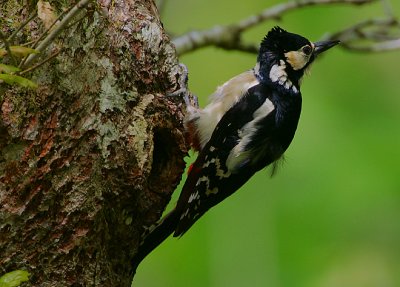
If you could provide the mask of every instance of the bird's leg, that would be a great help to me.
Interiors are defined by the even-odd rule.
[[[177,80],[179,87],[177,90],[167,95],[168,96],[183,96],[184,101],[186,106],[186,112],[184,120],[185,134],[185,138],[191,147],[198,151],[200,150],[200,143],[199,136],[197,130],[196,121],[199,119],[201,110],[200,110],[198,102],[198,98],[188,90],[188,70],[185,64],[180,63],[181,72],[179,77]]]

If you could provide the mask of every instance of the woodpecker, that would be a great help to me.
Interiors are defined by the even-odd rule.
[[[141,260],[172,233],[174,237],[181,236],[208,210],[235,192],[258,171],[278,161],[287,149],[295,134],[301,111],[302,99],[300,89],[301,79],[318,55],[336,45],[340,41],[323,41],[314,43],[299,35],[290,33],[279,27],[273,27],[261,42],[256,64],[254,68],[234,77],[218,88],[211,98],[211,102],[203,109],[194,108],[186,98],[188,112],[185,123],[188,140],[194,149],[200,153],[191,168],[175,208],[154,227],[149,230],[134,260],[135,268]]]

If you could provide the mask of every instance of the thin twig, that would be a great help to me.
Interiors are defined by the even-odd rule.
[[[178,55],[181,55],[199,48],[207,46],[214,46],[221,47],[225,49],[237,49],[241,47],[248,46],[242,43],[241,34],[245,31],[265,21],[280,18],[285,13],[297,9],[309,6],[318,5],[343,4],[359,5],[371,3],[378,0],[303,0],[301,1],[294,1],[281,4],[268,8],[257,14],[244,19],[236,23],[224,26],[216,26],[208,30],[198,31],[193,31],[179,37],[173,39]]]
[[[25,70],[20,72],[19,74],[22,75],[27,73],[41,66],[55,57],[61,52],[61,51],[62,50],[58,51],[53,54],[44,60],[38,63],[33,66],[28,68]]]
[[[7,39],[1,30],[0,31],[0,40],[3,41],[5,48],[11,60],[13,65],[16,66],[17,66],[18,63],[17,62],[12,53],[10,49],[10,47],[9,43]]]
[[[400,39],[396,39],[396,40],[385,41],[364,46],[345,43],[344,44],[344,48],[354,51],[359,52],[383,52],[395,50],[400,49]]]
[[[50,30],[55,26],[66,12],[67,11],[62,11],[64,12],[61,12],[49,27],[40,35],[38,39],[36,39],[33,45],[33,47],[37,47],[35,46],[43,39],[45,35],[47,35]]]
[[[386,27],[398,25],[398,24],[397,20],[391,18],[389,19],[384,19],[378,18],[376,19],[369,19],[355,24],[340,31],[334,33],[330,35],[329,34],[323,39],[329,40],[340,39],[340,40],[345,42],[350,40],[354,40],[355,38],[359,39],[361,35],[363,35],[364,34],[363,29],[364,29],[372,27]]]
[[[69,29],[78,23],[79,23],[86,18],[86,15],[83,15],[83,16],[70,24],[66,27],[66,30]]]
[[[53,42],[56,37],[61,33],[68,24],[81,10],[83,8],[92,0],[81,0],[70,10],[60,22],[46,37],[37,47],[36,50],[40,52],[42,52],[46,49],[49,44]],[[31,54],[27,59],[25,63],[24,64],[25,67],[29,65],[33,60],[35,60],[38,54]]]
[[[16,30],[8,37],[7,41],[10,43],[12,43],[17,34],[30,22],[37,16],[36,9],[30,16],[27,20],[20,25],[17,30]]]
[[[308,0],[302,1],[296,1],[279,4],[270,8],[263,10],[260,14],[251,16],[239,22],[237,26],[239,31],[246,30],[255,26],[265,21],[273,19],[278,19],[285,13],[290,11],[299,9],[305,7],[317,5],[345,4],[357,5],[361,5],[371,3],[378,0]]]
[[[385,12],[386,16],[390,18],[394,18],[394,14],[391,4],[389,0],[381,0],[384,12]]]
[[[33,45],[33,44],[35,41],[36,40],[31,40],[33,41],[30,41],[20,44],[20,46],[24,46],[25,47]]]
[[[43,39],[54,26],[55,25],[58,23],[61,18],[66,12],[67,11],[62,11],[64,12],[60,13],[50,26],[35,40],[34,40],[32,45],[30,46],[34,48],[35,48],[39,42]],[[19,67],[23,67],[25,64],[30,55],[28,55],[20,62]]]
[[[356,24],[341,31],[335,33],[331,35],[327,35],[323,40],[329,40],[340,39],[342,43],[343,48],[359,52],[379,52],[392,50],[400,48],[400,23],[396,19],[391,18],[387,19],[370,19]],[[398,31],[398,36],[390,36],[389,32],[391,28],[396,28]],[[380,32],[369,32],[364,30],[373,28],[380,28]],[[367,44],[353,44],[356,42],[364,42],[367,41]]]

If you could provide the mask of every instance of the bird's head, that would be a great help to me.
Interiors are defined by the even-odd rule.
[[[300,81],[306,71],[317,56],[323,52],[338,44],[340,41],[323,41],[314,43],[299,35],[288,32],[279,27],[274,27],[265,37],[261,43],[255,72],[261,82],[270,82],[275,83],[283,87],[296,93],[299,91],[299,87]]]

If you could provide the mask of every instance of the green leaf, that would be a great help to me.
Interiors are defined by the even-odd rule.
[[[21,283],[29,280],[30,273],[26,271],[22,270],[18,270],[14,271],[7,273],[0,277],[0,287],[16,287],[20,285]]]
[[[12,54],[19,57],[23,57],[28,55],[31,54],[36,54],[40,52],[36,50],[28,47],[20,46],[11,46],[9,47]],[[3,49],[0,49],[0,57],[4,57],[7,53],[7,51],[5,48],[1,48]]]
[[[17,56],[21,56],[22,57],[26,56],[30,54],[35,54],[40,53],[36,50],[28,47],[20,46],[10,46],[10,49],[11,53]]]
[[[1,64],[0,62],[0,72],[9,73],[17,72],[21,70],[17,67],[11,65]]]
[[[38,87],[37,84],[30,80],[26,78],[20,76],[8,74],[0,74],[0,80],[2,80],[8,84],[12,85],[16,84],[21,86],[23,87],[32,88],[36,88]]]

